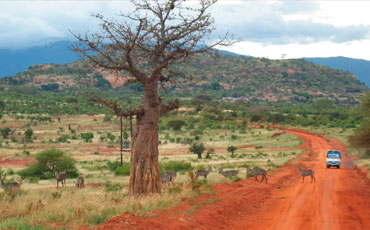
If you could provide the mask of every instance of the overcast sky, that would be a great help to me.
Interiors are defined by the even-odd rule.
[[[370,60],[370,1],[262,1],[232,0],[221,0],[211,8],[211,12],[215,19],[215,35],[230,31],[242,41],[228,48],[227,50],[247,55],[277,59],[281,58],[318,57],[341,56]],[[16,49],[43,44],[54,41],[73,39],[68,29],[77,33],[92,32],[97,29],[97,21],[89,14],[94,13],[100,13],[108,17],[112,17],[120,11],[127,11],[131,9],[130,1],[53,1],[1,1],[0,2],[0,49]]]

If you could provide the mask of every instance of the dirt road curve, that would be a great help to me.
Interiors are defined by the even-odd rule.
[[[304,184],[298,173],[296,165],[289,164],[281,168],[276,173],[268,175],[269,181],[267,185],[255,182],[252,178],[233,183],[215,185],[215,194],[199,199],[204,203],[194,213],[188,211],[195,208],[186,201],[177,207],[166,212],[159,212],[158,216],[144,219],[127,214],[116,217],[97,228],[102,229],[169,229],[173,230],[182,229],[225,229],[242,230],[246,229],[281,230],[329,229],[338,230],[361,230],[370,229],[370,185],[368,180],[359,176],[350,161],[345,158],[341,169],[327,169],[325,165],[325,154],[328,149],[339,149],[345,152],[345,147],[337,140],[328,140],[320,136],[314,135],[307,132],[294,130],[286,130],[298,136],[302,139],[301,147],[307,151],[297,161],[305,169],[309,168],[315,170],[316,183],[310,183],[310,178],[306,177]],[[217,204],[206,203],[211,199],[217,199]]]

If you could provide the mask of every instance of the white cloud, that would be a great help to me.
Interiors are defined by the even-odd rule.
[[[215,17],[217,26],[219,32],[232,31],[244,41],[257,42],[267,44],[312,43],[324,41],[330,41],[339,43],[367,39],[370,30],[370,26],[361,24],[345,25],[332,24],[325,20],[315,21],[316,15],[321,12],[318,2],[286,1],[273,2],[269,4],[263,1],[249,1],[245,2],[240,2],[232,4],[226,4],[217,5],[213,10]]]
[[[359,41],[344,43],[340,44],[326,41],[313,44],[300,44],[296,43],[281,45],[265,45],[260,43],[250,42],[241,42],[234,45],[230,47],[220,47],[221,49],[226,50],[237,53],[257,57],[264,57],[272,59],[281,59],[283,55],[287,56],[284,58],[292,59],[290,58],[313,57],[329,57],[342,56],[361,59],[370,60],[370,58],[367,52],[364,52],[364,50],[370,50],[370,40],[364,41]]]
[[[98,27],[98,21],[93,18],[91,14],[96,13],[100,13],[109,17],[113,17],[121,10],[130,10],[130,3],[127,1],[0,1],[0,48],[20,48],[43,44],[50,41],[72,39],[72,36],[69,31],[70,30],[76,33],[82,33],[96,31]]]
[[[335,56],[339,55],[353,57],[364,58],[370,60],[370,55],[363,51],[369,48],[370,15],[367,11],[370,7],[370,1],[259,1],[237,0],[220,0],[210,10],[216,21],[216,28],[215,35],[223,34],[227,30],[244,41],[227,49],[236,52],[241,52],[248,55],[263,57],[280,58],[282,54],[287,54],[288,58],[308,56]],[[100,13],[110,18],[121,11],[132,11],[132,4],[128,1],[86,1],[0,1],[0,48],[17,48],[41,44],[49,41],[71,39],[72,37],[68,30],[78,33],[91,32],[96,31],[99,23],[91,17],[91,13]],[[195,5],[195,1],[190,3]]]
[[[22,18],[15,17],[11,15],[0,15],[0,26],[1,30],[0,37],[0,48],[8,48],[14,46],[14,44],[22,44],[23,46],[27,46],[27,44],[39,44],[57,40],[65,37],[65,33],[50,25],[48,23],[37,18],[31,17],[26,19]]]

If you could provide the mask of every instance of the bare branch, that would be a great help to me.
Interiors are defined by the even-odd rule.
[[[109,101],[102,98],[99,98],[92,94],[93,93],[87,93],[88,97],[93,101],[106,106],[109,108],[113,111],[115,115],[124,117],[137,116],[142,116],[144,113],[144,109],[141,107],[136,108],[132,109],[124,110],[118,105],[118,101]]]
[[[160,113],[161,115],[166,113],[175,109],[178,109],[179,108],[179,104],[178,100],[176,100],[174,101],[169,102],[166,104],[161,104],[160,107]]]

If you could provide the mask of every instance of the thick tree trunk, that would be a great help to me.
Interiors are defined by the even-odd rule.
[[[158,148],[158,128],[160,113],[160,103],[156,84],[152,84],[150,85],[144,85],[144,97],[142,103],[142,105],[145,111],[142,116],[137,116],[137,123],[133,135],[131,157],[130,180],[129,188],[132,195],[137,195],[153,193],[161,193],[160,173],[158,161],[158,157],[159,153]]]

